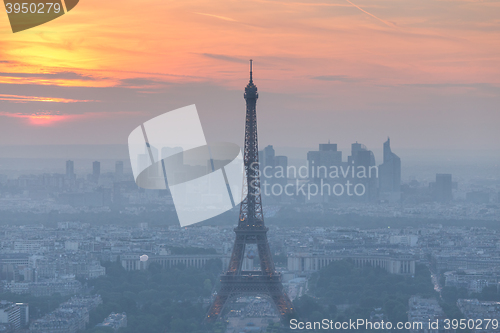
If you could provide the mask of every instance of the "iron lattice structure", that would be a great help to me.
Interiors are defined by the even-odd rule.
[[[239,296],[256,295],[267,296],[271,298],[282,318],[293,312],[292,304],[282,285],[280,273],[276,271],[267,238],[268,229],[264,224],[264,220],[261,197],[257,129],[256,104],[258,97],[257,88],[253,82],[252,61],[250,59],[250,79],[248,84],[245,88],[246,112],[244,158],[244,164],[246,175],[244,182],[244,199],[241,203],[238,226],[234,229],[236,237],[228,269],[221,277],[221,288],[209,310],[206,319],[210,322],[219,318],[227,302]],[[247,244],[256,244],[260,261],[260,271],[247,271],[241,270]]]

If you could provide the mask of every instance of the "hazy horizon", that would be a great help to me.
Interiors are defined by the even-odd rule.
[[[65,160],[70,159],[75,161],[75,172],[81,176],[92,171],[92,161],[97,160],[101,162],[101,172],[113,172],[115,161],[120,160],[124,162],[125,171],[131,171],[127,145],[26,145],[8,146],[0,145],[0,173],[16,176],[23,174],[58,173],[65,173]],[[413,177],[422,180],[432,181],[436,173],[451,173],[456,180],[466,180],[482,178],[500,178],[500,151],[495,151],[483,149],[479,150],[440,149],[392,149],[402,160],[402,181],[407,182]],[[318,147],[287,147],[273,146],[277,155],[284,155],[288,157],[289,165],[300,166],[306,163],[308,151],[318,150]],[[382,164],[382,148],[366,147],[374,152],[376,165]],[[350,154],[350,147],[338,147],[345,162]],[[263,149],[266,145],[260,145],[259,149]]]

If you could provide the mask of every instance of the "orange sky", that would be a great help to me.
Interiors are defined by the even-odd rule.
[[[270,144],[286,145],[292,137],[288,133],[303,127],[314,130],[317,136],[292,143],[298,145],[312,145],[330,138],[344,144],[358,139],[376,143],[389,134],[398,138],[401,146],[418,147],[422,136],[405,129],[409,122],[422,127],[432,135],[422,148],[440,139],[433,133],[440,128],[454,127],[442,139],[443,147],[463,144],[461,133],[469,128],[478,145],[483,141],[500,141],[492,124],[500,119],[496,110],[500,95],[500,1],[403,1],[399,0],[277,1],[272,0],[204,1],[126,0],[122,1],[82,0],[71,12],[44,25],[13,34],[6,14],[0,15],[0,91],[3,95],[28,96],[23,100],[32,106],[19,106],[19,100],[0,96],[0,120],[22,128],[23,138],[14,142],[53,143],[58,141],[53,135],[38,130],[27,132],[35,123],[23,122],[17,115],[66,115],[68,119],[85,113],[97,115],[104,102],[103,112],[129,115],[128,121],[114,133],[98,135],[100,142],[121,142],[133,124],[159,114],[161,108],[139,102],[163,97],[154,103],[165,103],[165,109],[196,103],[200,112],[212,112],[219,122],[229,117],[233,122],[242,120],[225,114],[242,106],[235,102],[247,80],[247,60],[255,59],[256,82],[261,94],[262,107],[275,113],[263,116],[268,134],[262,134]],[[331,125],[341,121],[348,123],[361,119],[358,130],[350,136],[355,126],[337,128],[312,120],[323,116]],[[83,130],[81,136],[67,136],[71,130],[60,128],[60,134],[68,144],[89,142]],[[120,88],[136,95],[126,108],[119,105]],[[13,133],[0,138],[0,143],[11,143]],[[227,133],[230,138],[239,135],[240,127]],[[210,128],[218,122],[209,120],[208,134],[218,130]],[[226,90],[228,106],[211,96],[223,99]],[[68,101],[77,101],[76,105],[59,106]],[[282,132],[270,133],[280,126],[286,127]],[[262,92],[273,95],[264,101]],[[136,110],[129,106],[138,100]],[[41,104],[47,97],[52,103]],[[450,123],[455,118],[463,120]]]

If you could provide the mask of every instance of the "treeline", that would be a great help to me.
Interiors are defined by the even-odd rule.
[[[413,295],[419,295],[426,298],[438,297],[438,294],[434,291],[429,269],[424,265],[417,265],[415,276],[407,276],[390,274],[383,269],[369,266],[361,267],[356,267],[352,261],[345,260],[334,262],[313,275],[309,283],[309,289],[311,296],[305,295],[294,302],[296,313],[300,320],[313,321],[320,321],[325,318],[340,322],[361,319],[369,319],[376,309],[380,307],[379,313],[383,313],[384,320],[394,322],[405,322],[409,319],[407,314],[409,298]]]
[[[475,293],[469,294],[465,288],[447,287],[443,287],[441,291],[441,297],[440,304],[449,319],[460,319],[464,318],[463,315],[458,308],[457,303],[457,299],[477,299],[481,301],[500,301],[500,292],[499,294],[496,286],[484,287],[481,293]]]
[[[119,333],[158,333],[169,332],[173,333],[200,332],[207,332],[207,328],[202,323],[207,310],[203,305],[202,298],[209,298],[222,269],[222,262],[218,260],[212,260],[202,269],[181,266],[165,269],[157,263],[151,264],[147,270],[139,271],[127,271],[117,262],[103,263],[106,267],[106,275],[90,281],[89,285],[94,288],[94,292],[102,296],[103,304],[90,313],[90,324],[87,333],[103,333],[108,331],[104,328],[96,328],[95,325],[103,321],[111,312],[119,313],[126,312],[128,323],[127,328],[120,329]]]
[[[447,287],[443,287],[442,292],[441,290],[441,295],[444,301],[448,303],[456,303],[458,299],[473,299],[475,298],[482,301],[495,301],[500,302],[500,292],[499,294],[496,286],[489,286],[482,289],[481,293],[473,293],[469,295],[467,290],[465,288]]]

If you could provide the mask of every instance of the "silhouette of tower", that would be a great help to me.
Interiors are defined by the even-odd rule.
[[[75,178],[74,167],[74,163],[72,160],[68,160],[67,162],[66,160],[66,179],[67,179],[71,180]]]
[[[379,181],[379,188],[381,193],[388,192],[400,192],[401,180],[401,160],[396,154],[391,151],[390,144],[390,139],[389,137],[385,143],[384,141],[383,148],[383,163],[379,167],[380,174]]]
[[[98,161],[94,161],[93,163],[93,167],[92,180],[93,182],[98,183],[100,175],[100,162]]]
[[[256,102],[258,98],[257,87],[253,84],[252,71],[252,60],[250,60],[250,80],[245,89],[246,111],[244,157],[244,165],[246,173],[244,188],[245,199],[241,202],[238,226],[234,229],[236,236],[228,269],[221,277],[221,288],[208,312],[206,320],[212,321],[218,318],[227,302],[239,296],[254,295],[266,295],[271,298],[282,318],[286,315],[292,313],[292,304],[283,288],[281,280],[281,273],[276,271],[267,238],[268,227],[265,227],[262,207],[260,185],[256,108]],[[256,244],[260,261],[260,270],[252,271],[241,270],[247,244]]]

